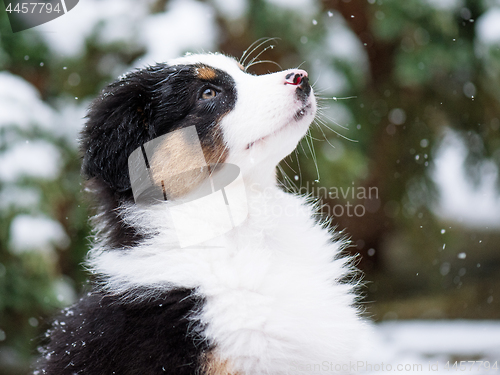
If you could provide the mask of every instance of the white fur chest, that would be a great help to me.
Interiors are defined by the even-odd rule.
[[[216,346],[218,355],[233,365],[234,369],[244,374],[283,374],[332,373],[350,360],[363,327],[353,305],[352,285],[338,283],[349,271],[346,260],[337,259],[342,244],[331,242],[329,232],[315,224],[311,216],[312,211],[303,199],[286,194],[274,187],[265,195],[249,191],[249,216],[245,223],[225,235],[212,240],[201,246],[172,250],[169,240],[168,216],[160,209],[149,215],[138,215],[131,210],[128,216],[131,223],[159,234],[137,247],[124,253],[94,250],[90,263],[95,271],[108,277],[110,290],[124,292],[131,287],[143,286],[161,288],[179,287],[194,288],[205,298],[205,304],[198,319],[206,325],[205,334],[208,340]]]

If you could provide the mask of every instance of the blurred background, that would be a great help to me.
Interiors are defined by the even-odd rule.
[[[251,73],[263,74],[280,70],[274,61],[284,69],[300,66],[308,71],[322,107],[309,135],[280,167],[279,175],[285,189],[315,196],[336,227],[352,239],[351,254],[356,254],[366,282],[362,304],[368,317],[386,328],[399,321],[455,322],[459,319],[490,321],[500,318],[500,41],[500,0],[187,0],[84,0],[62,17],[29,30],[13,33],[4,7],[0,11],[0,374],[25,374],[51,314],[74,301],[85,286],[86,274],[81,264],[89,245],[88,209],[83,197],[77,138],[89,103],[102,87],[128,70],[176,57],[188,52],[219,51],[239,58],[252,43],[262,38],[247,62],[264,60],[248,68]],[[409,341],[422,329],[436,330],[424,322],[412,328]],[[482,329],[492,332],[493,323]]]

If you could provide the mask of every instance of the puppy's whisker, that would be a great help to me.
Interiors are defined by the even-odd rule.
[[[321,73],[320,73],[313,84],[311,85],[313,88],[315,92],[316,93],[320,93],[324,91],[325,90],[317,91],[315,88],[315,87],[321,76]]]
[[[254,52],[267,43],[274,41],[276,41],[280,38],[269,38],[265,37],[267,38],[262,38],[258,40],[266,39],[260,43],[252,49],[250,53],[245,57],[241,63],[244,66],[246,66],[246,62],[247,60]],[[260,55],[262,52],[258,54],[257,57],[260,56]],[[250,61],[250,62],[251,63],[253,60]]]
[[[306,61],[304,61],[300,63],[296,68],[296,69],[300,69],[302,65],[304,65]]]
[[[318,125],[317,123],[318,127],[320,123],[322,125],[340,137],[346,140],[356,143],[358,142],[358,140],[352,139],[338,132],[324,123],[325,122],[321,123],[321,121]]]
[[[317,108],[318,114],[322,114],[325,110],[331,108],[327,106],[324,106],[318,103],[317,106]]]
[[[308,158],[307,152],[306,151],[304,147],[304,138],[299,144],[303,152],[305,157]]]
[[[224,148],[221,152],[215,164],[215,167],[219,165],[220,161],[225,154],[225,153],[229,148],[226,142]],[[213,173],[212,169],[210,169],[210,177],[211,177]]]
[[[332,87],[330,86],[326,87],[325,86],[322,90],[322,92],[328,92],[332,90]],[[311,85],[314,87],[317,83],[319,80],[319,76],[317,80],[316,80],[314,85]]]
[[[283,161],[287,166],[289,168],[293,171],[291,172],[298,173],[292,168],[294,167],[290,166],[286,160],[285,158]]]
[[[299,174],[299,178],[301,182],[302,180],[302,175],[300,163],[298,151],[296,148],[294,153],[297,161],[297,165]]]
[[[281,165],[278,164],[278,169],[283,178],[284,181],[279,181],[280,185],[284,188],[289,192],[297,191],[297,187],[295,183],[287,174]]]
[[[321,95],[326,91],[323,89],[319,89],[315,87],[315,84],[312,84],[311,86],[314,91],[314,94],[315,98],[321,98]]]
[[[283,70],[283,68],[277,62],[270,60],[258,60],[260,61],[256,61],[246,66],[246,69],[250,68],[252,66],[262,63],[271,63],[276,65],[281,69],[279,70]]]
[[[307,144],[311,153],[312,159],[314,163],[317,175],[317,179],[319,182],[320,177],[319,173],[319,169],[317,161],[317,159],[314,147],[313,147],[311,139],[307,137],[305,137],[306,141]],[[310,134],[310,129],[308,129],[307,133]]]
[[[322,124],[318,124],[317,120],[315,120],[314,124],[317,125],[323,136],[325,141],[333,148],[335,148],[335,147],[329,140],[327,136],[321,126],[320,125]]]
[[[325,140],[323,139],[321,139],[317,138],[310,134],[306,134],[307,137],[310,137],[308,138],[314,141],[318,141],[321,142]]]
[[[318,118],[317,116],[317,120],[324,124],[324,125],[328,127],[325,119],[341,128],[345,130],[349,130],[350,129],[346,126],[342,125],[336,121],[324,112],[320,112]],[[324,119],[322,117],[326,118]]]
[[[302,182],[302,175],[300,165],[300,161],[298,155],[298,151],[296,147],[293,154],[291,154],[286,158],[281,161],[295,174],[294,178],[292,182],[295,190],[291,192],[297,193],[299,190],[295,181],[300,181],[300,185]],[[288,162],[288,157],[290,160],[290,162],[293,162],[294,156],[292,155],[295,155],[295,159],[297,164],[298,171],[295,170]]]
[[[255,49],[259,47],[260,45],[254,48],[255,45],[260,42],[264,40],[269,40],[269,37],[263,37],[254,41],[243,53],[239,61],[240,64],[244,65],[245,62],[247,57],[248,57],[247,54],[250,55],[255,51]],[[251,48],[252,49],[250,53],[248,52]]]
[[[357,97],[357,96],[339,97],[334,97],[336,96],[330,97],[324,97],[316,96],[317,99],[322,100],[332,100],[336,101],[341,100],[356,99]]]
[[[273,44],[265,48],[255,56],[245,68],[245,71],[247,71],[247,70],[250,66],[254,65],[254,61],[255,61],[265,52],[270,49],[273,49],[275,45]]]

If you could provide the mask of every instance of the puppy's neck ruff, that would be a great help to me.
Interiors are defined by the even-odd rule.
[[[274,187],[265,192],[249,190],[249,214],[245,223],[226,234],[199,246],[177,249],[171,246],[169,218],[165,216],[166,210],[160,209],[156,212],[138,213],[132,209],[126,217],[139,227],[158,233],[139,246],[124,253],[113,251],[94,252],[91,262],[92,269],[107,280],[104,286],[110,293],[128,296],[134,300],[154,298],[157,293],[180,288],[193,289],[205,302],[202,310],[192,316],[193,322],[204,322],[206,339],[216,347],[217,358],[230,364],[237,374],[302,374],[307,366],[326,361],[341,365],[355,359],[354,352],[363,329],[354,306],[355,296],[353,291],[354,286],[340,281],[352,272],[348,259],[338,257],[344,244],[338,241],[333,244],[328,233],[316,225],[312,218],[313,212],[304,200],[286,194]]]

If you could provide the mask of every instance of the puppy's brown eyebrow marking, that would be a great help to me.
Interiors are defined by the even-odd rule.
[[[217,74],[215,70],[210,67],[206,66],[201,66],[196,69],[196,73],[197,77],[203,80],[212,80],[216,78]]]

